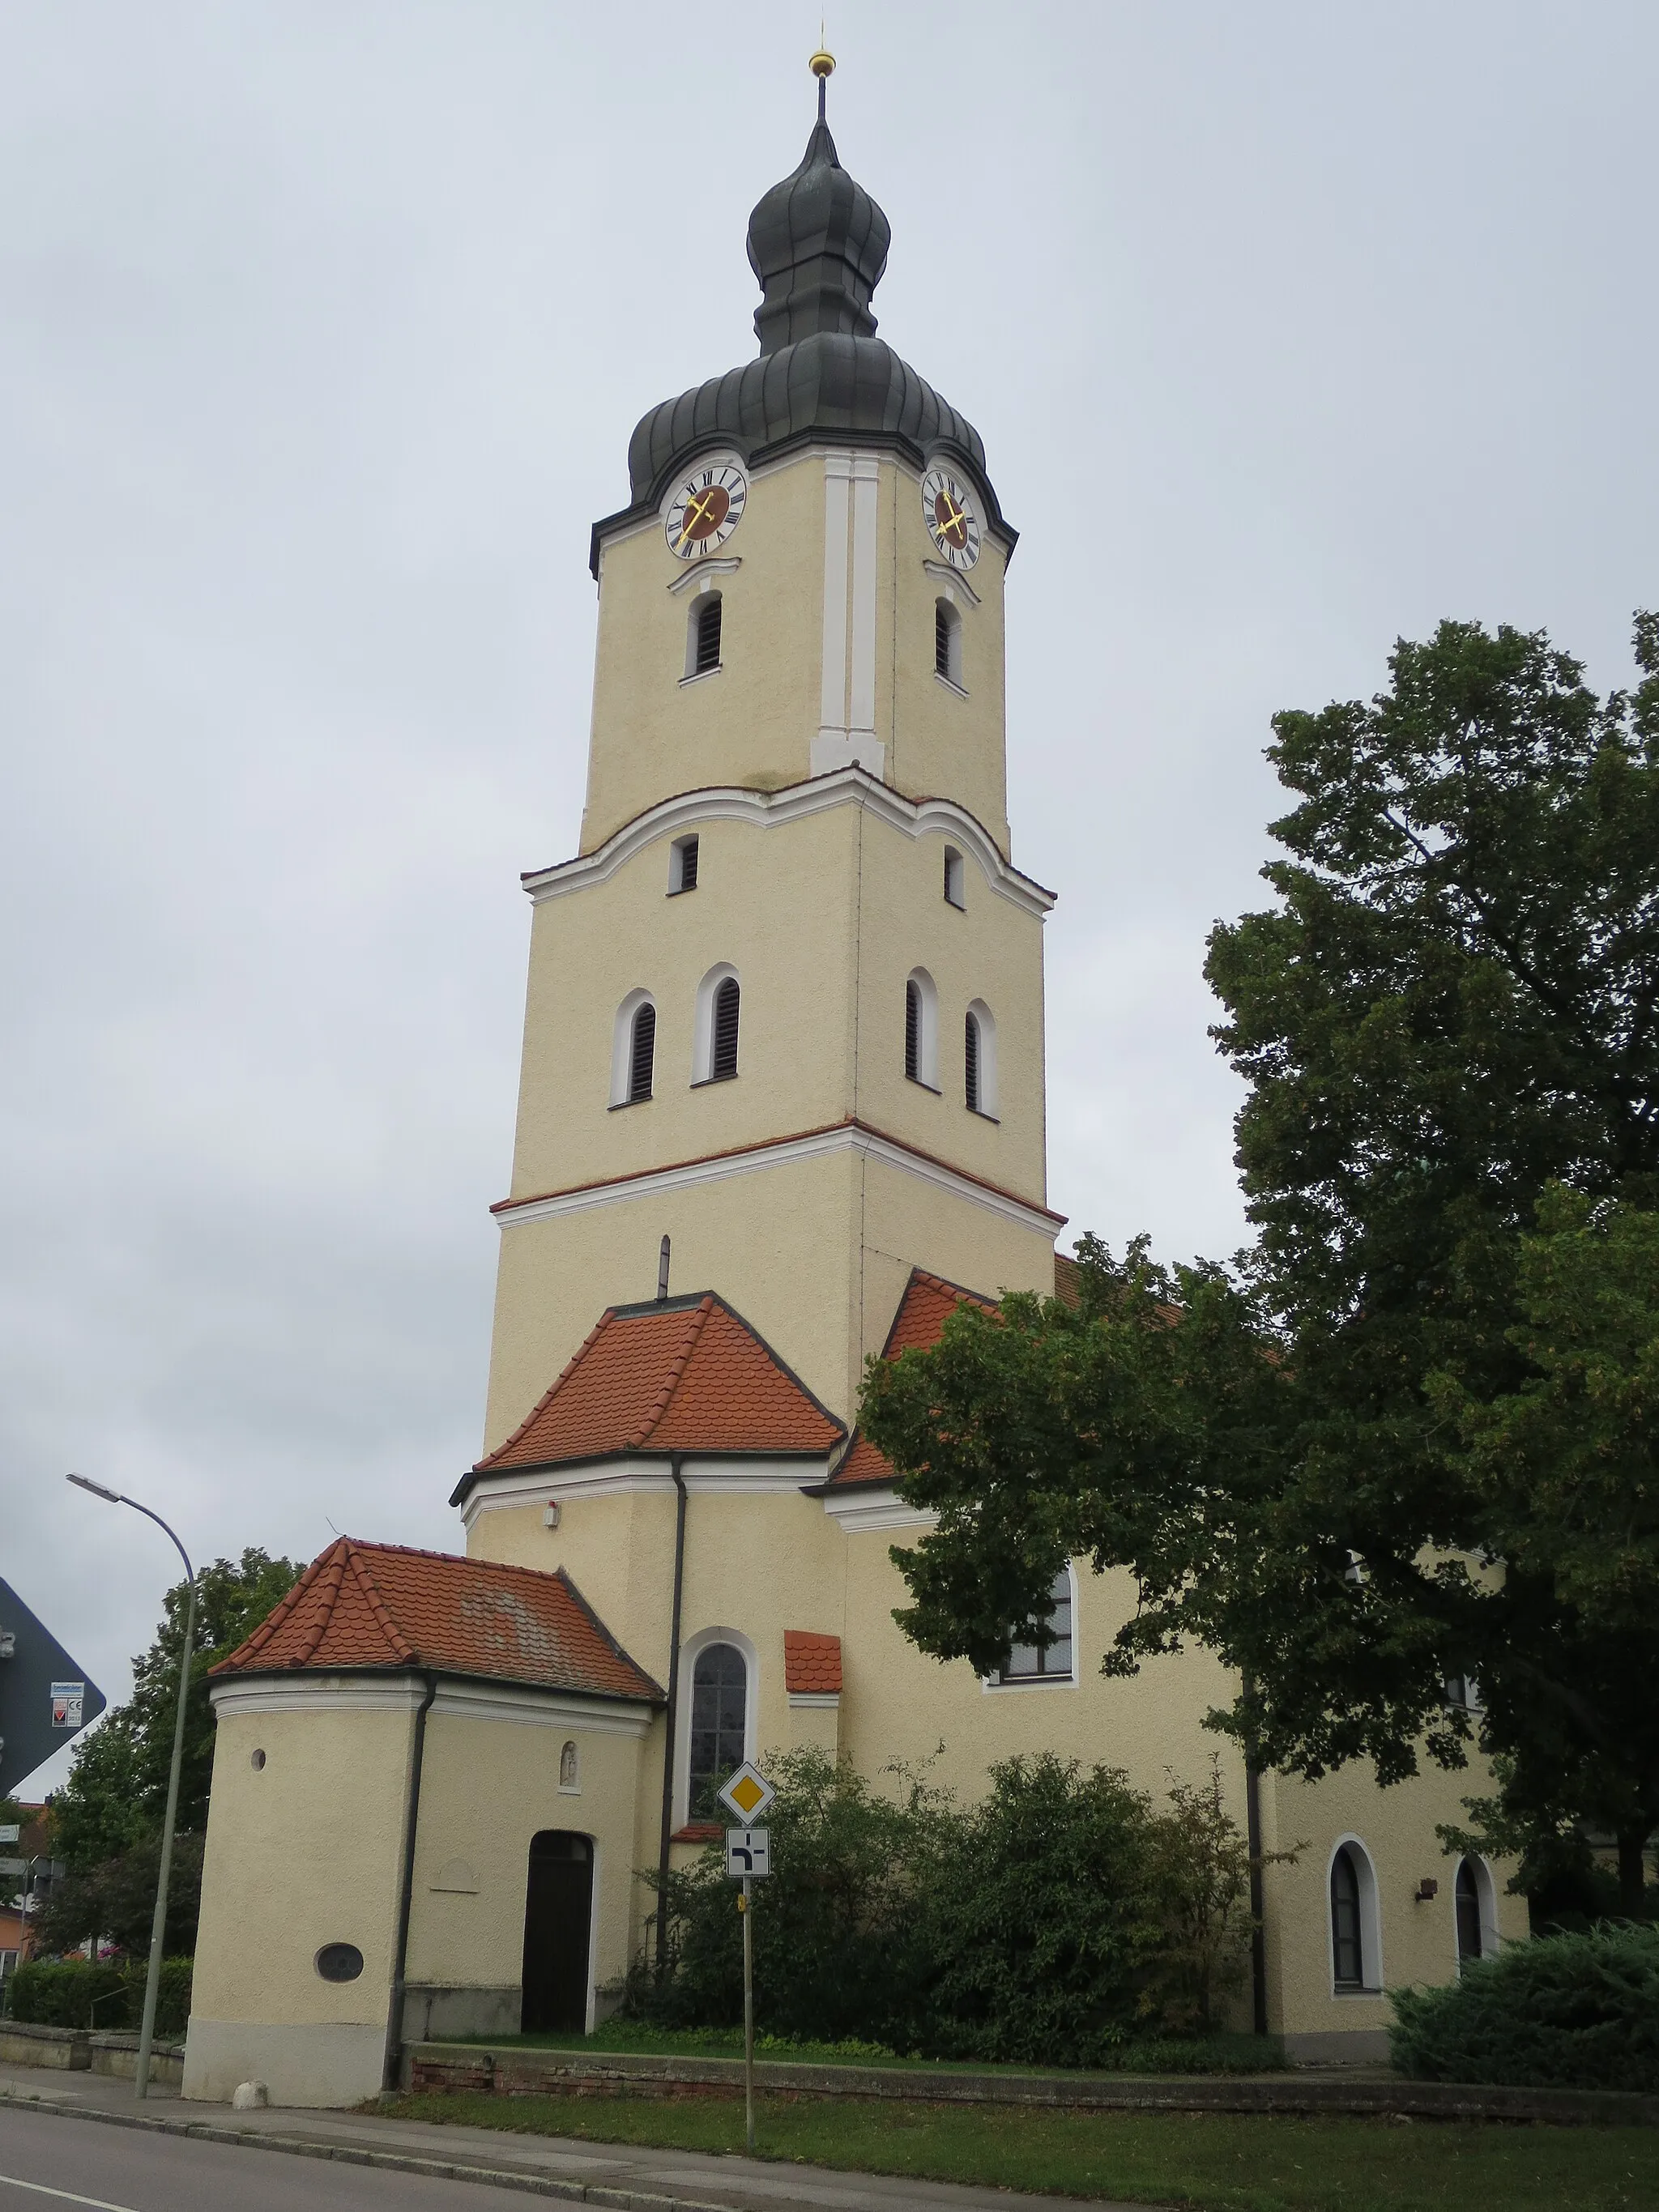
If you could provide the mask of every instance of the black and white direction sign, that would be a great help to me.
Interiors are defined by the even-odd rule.
[[[96,1686],[4,1581],[0,1581],[0,1794],[9,1794],[105,1710],[106,1698]]]
[[[769,1875],[769,1831],[763,1828],[732,1828],[726,1832],[726,1873],[729,1878],[759,1877]]]

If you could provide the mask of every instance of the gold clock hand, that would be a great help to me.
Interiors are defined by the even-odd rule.
[[[713,504],[711,493],[704,492],[697,500],[687,507],[685,521],[676,545],[683,544],[695,525],[700,522]]]

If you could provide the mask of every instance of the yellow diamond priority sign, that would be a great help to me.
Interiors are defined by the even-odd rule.
[[[717,1796],[744,1826],[751,1826],[772,1802],[776,1794],[773,1787],[751,1763],[745,1761],[728,1779]]]

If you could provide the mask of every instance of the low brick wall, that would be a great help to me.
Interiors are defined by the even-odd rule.
[[[757,2085],[775,2098],[852,2096],[933,2102],[1056,2106],[1073,2110],[1207,2111],[1294,2114],[1373,2114],[1429,2118],[1659,2126],[1659,2096],[1409,2081],[1390,2078],[1351,2080],[1295,2074],[1247,2076],[1142,2076],[1118,2074],[1003,2074],[806,2064],[765,2060],[755,2065]],[[670,2099],[741,2096],[744,2069],[739,2059],[660,2057],[641,2054],[426,2043],[406,2046],[400,2075],[404,2088],[417,2092],[465,2091],[499,2095],[642,2096]]]
[[[136,2079],[138,2036],[131,2033],[85,2031],[8,2021],[0,2022],[0,2063],[67,2070],[87,2070],[117,2078]],[[151,2080],[159,2086],[180,2087],[183,2076],[184,2045],[157,2042],[152,2045]]]

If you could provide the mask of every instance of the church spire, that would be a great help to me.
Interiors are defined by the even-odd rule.
[[[764,295],[754,319],[763,356],[822,331],[869,337],[878,325],[869,301],[885,265],[891,228],[874,198],[842,167],[826,118],[825,88],[835,58],[821,48],[809,64],[818,82],[818,118],[799,167],[765,194],[750,216],[747,254]]]

